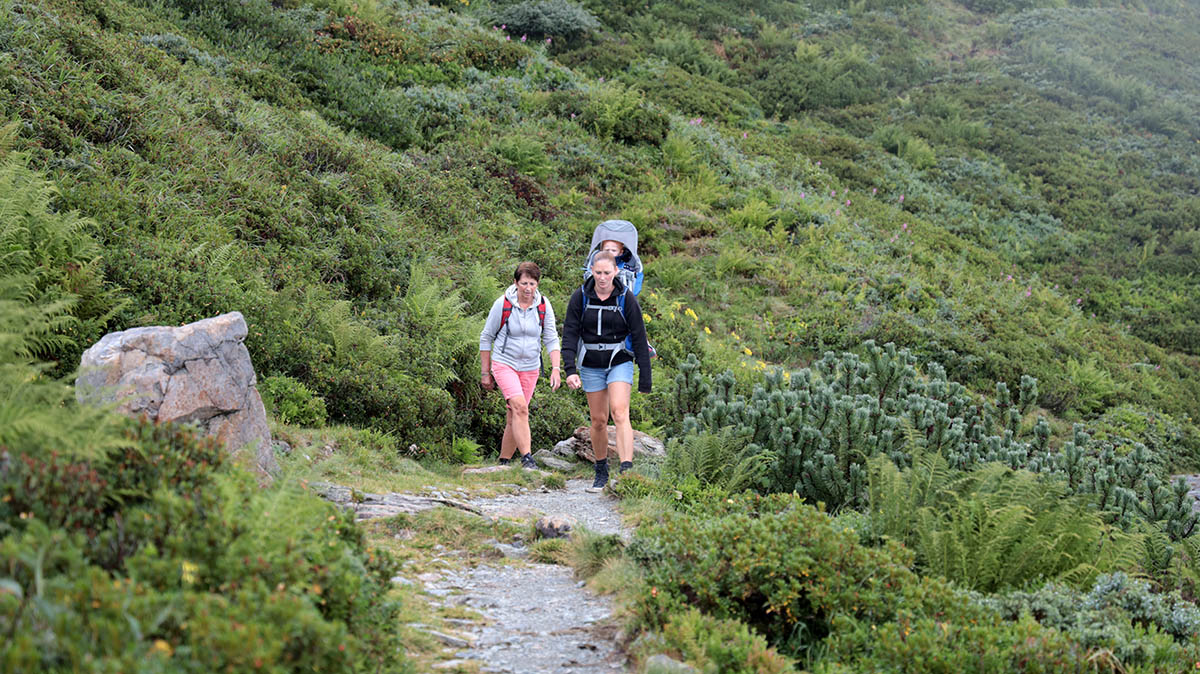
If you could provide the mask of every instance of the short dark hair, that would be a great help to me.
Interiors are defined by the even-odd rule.
[[[615,269],[617,264],[616,261],[616,257],[610,252],[601,250],[594,255],[592,259],[592,267],[598,262],[603,260],[612,263]]]
[[[519,282],[523,276],[527,276],[536,281],[540,281],[541,272],[539,267],[535,262],[527,261],[517,265],[514,274],[514,282]]]

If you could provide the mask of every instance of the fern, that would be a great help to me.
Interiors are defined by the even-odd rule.
[[[71,313],[78,306],[79,298],[65,289],[66,278],[58,265],[88,265],[97,245],[84,233],[82,221],[72,216],[49,212],[50,187],[40,175],[28,169],[23,156],[3,153],[11,138],[12,126],[0,130],[0,259],[0,369],[0,447],[20,453],[39,454],[52,450],[74,459],[95,459],[120,442],[115,418],[102,411],[75,406],[71,386],[50,373],[55,364],[38,361],[46,356],[60,354],[76,344],[70,333],[79,331],[80,320]]]
[[[903,471],[881,456],[869,461],[872,524],[879,533],[900,540],[913,549],[924,571],[986,593],[1049,579],[1081,587],[1103,572],[1135,566],[1142,547],[1142,535],[1124,533],[1105,523],[1083,498],[1069,493],[1066,486],[1025,471],[1014,471],[1001,464],[987,464],[967,474],[952,470],[942,456],[920,452],[914,456],[913,467]]]
[[[0,357],[36,358],[63,362],[56,373],[64,375],[75,362],[83,346],[100,336],[103,327],[123,303],[104,285],[99,267],[100,248],[87,232],[92,223],[74,213],[55,213],[51,207],[55,189],[41,174],[30,169],[25,155],[8,151],[16,132],[15,123],[0,127],[0,268],[4,276],[0,284],[0,302],[41,308],[29,315],[8,304],[3,307],[0,341]]]
[[[717,487],[731,493],[739,492],[757,483],[775,458],[769,453],[759,451],[731,429],[726,428],[716,433],[694,433],[671,442],[662,470],[664,480],[672,482],[694,477],[703,485]]]
[[[474,317],[464,314],[467,304],[458,289],[451,288],[449,283],[433,278],[425,264],[413,263],[407,290],[401,302],[410,336],[418,340],[425,354],[420,363],[414,363],[432,385],[440,387],[458,379],[454,366],[455,359],[470,356],[478,343],[478,326]]]

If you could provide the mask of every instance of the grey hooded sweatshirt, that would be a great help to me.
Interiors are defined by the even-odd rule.
[[[546,301],[544,326],[539,326],[538,305],[543,298],[540,292],[536,293],[532,305],[527,309],[522,309],[517,300],[517,288],[514,283],[506,290],[505,295],[494,302],[480,336],[480,351],[492,351],[492,363],[502,363],[518,371],[538,370],[540,366],[542,346],[549,352],[561,349],[553,310],[548,299]],[[512,303],[512,310],[507,324],[502,326],[501,321],[505,296]]]

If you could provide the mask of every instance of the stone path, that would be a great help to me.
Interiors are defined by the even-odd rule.
[[[567,480],[567,489],[544,492],[531,491],[526,493],[506,495],[491,499],[469,500],[468,504],[488,515],[522,519],[536,519],[538,514],[565,514],[575,518],[582,526],[594,532],[603,534],[628,533],[622,526],[615,505],[617,501],[604,494],[591,494],[583,490],[591,484],[591,480]]]
[[[519,565],[482,565],[469,569],[440,572],[438,579],[422,579],[425,592],[433,596],[433,604],[467,606],[483,615],[483,622],[455,621],[459,632],[472,637],[464,644],[457,644],[456,659],[435,665],[442,670],[466,669],[471,661],[479,663],[479,672],[557,672],[590,673],[627,671],[624,657],[617,649],[618,626],[612,618],[611,600],[591,594],[567,567],[532,563]],[[514,517],[528,522],[541,514],[567,514],[594,532],[628,534],[622,527],[612,497],[584,492],[590,481],[570,480],[565,491],[533,492],[470,501],[470,505],[490,516]]]

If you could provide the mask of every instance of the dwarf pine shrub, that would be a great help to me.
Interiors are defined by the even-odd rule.
[[[694,373],[673,391],[675,407],[694,407],[697,391],[709,389],[699,412],[684,419],[684,433],[733,428],[757,451],[770,456],[768,468],[756,487],[763,492],[793,492],[836,510],[845,507],[861,509],[868,505],[867,460],[884,456],[901,469],[910,465],[917,451],[943,456],[953,470],[970,470],[988,463],[997,463],[1066,481],[1070,493],[1084,495],[1108,520],[1129,528],[1136,518],[1155,523],[1177,540],[1194,534],[1200,516],[1187,508],[1186,485],[1180,480],[1170,487],[1154,474],[1146,446],[1137,443],[1129,453],[1117,456],[1110,444],[1096,446],[1080,425],[1060,450],[1050,450],[1050,426],[1041,418],[1030,427],[1023,420],[1038,398],[1037,380],[1024,376],[1015,394],[1001,381],[991,401],[971,397],[960,383],[948,381],[943,367],[930,362],[926,379],[918,377],[913,354],[890,344],[881,347],[868,340],[863,357],[848,352],[839,357],[830,351],[805,370],[764,374],[749,397],[735,391],[735,379],[730,371],[711,379]]]
[[[495,25],[503,25],[510,35],[521,35],[539,41],[543,40],[547,37],[560,38],[569,42],[577,40],[588,33],[599,28],[600,24],[586,8],[568,0],[526,0],[501,8],[492,19]]]

